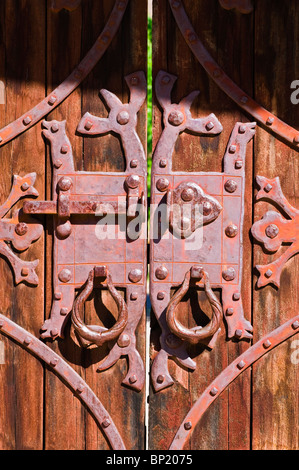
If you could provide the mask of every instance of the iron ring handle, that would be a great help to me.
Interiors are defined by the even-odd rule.
[[[201,269],[199,277],[203,278],[205,292],[212,309],[212,316],[210,321],[205,327],[197,327],[190,329],[187,328],[179,322],[175,316],[175,312],[176,308],[189,289],[190,285],[191,275],[193,268],[191,268],[185,275],[182,285],[179,289],[173,296],[169,303],[166,313],[166,321],[171,332],[178,337],[190,343],[195,344],[206,338],[213,336],[219,329],[222,316],[222,305],[212,290],[210,284],[208,273]]]
[[[107,286],[109,291],[116,303],[118,308],[118,319],[111,329],[106,329],[91,325],[86,325],[83,321],[80,313],[85,302],[94,289],[94,282],[96,267],[89,274],[85,287],[75,300],[73,306],[71,319],[76,332],[85,342],[99,346],[100,346],[107,342],[117,339],[126,327],[128,322],[128,309],[124,299],[118,292],[114,286],[112,280],[112,278],[106,267],[105,270],[105,275],[107,282]]]

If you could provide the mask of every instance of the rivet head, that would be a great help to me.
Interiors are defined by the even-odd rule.
[[[123,110],[124,111],[120,111],[117,116],[117,121],[120,125],[124,125],[128,123],[130,118],[129,114],[128,112]]]
[[[4,320],[0,319],[0,328],[4,328],[3,327],[5,323]]]
[[[268,269],[265,273],[265,277],[268,278],[270,278],[271,277],[273,273],[271,269]]]
[[[54,166],[57,170],[58,169],[62,166],[62,161],[60,159],[56,159],[58,160],[55,160]]]
[[[203,216],[207,216],[211,213],[212,209],[212,206],[210,202],[206,201],[204,203],[203,201],[202,208],[202,212]]]
[[[158,266],[155,271],[155,275],[157,279],[162,280],[166,279],[168,275],[168,269],[164,266]]]
[[[26,223],[19,223],[15,226],[15,230],[16,234],[20,236],[24,236],[27,232],[28,231],[28,227]]]
[[[133,301],[137,300],[138,298],[138,294],[136,292],[132,292],[130,295],[130,300]]]
[[[190,43],[192,43],[196,41],[196,35],[193,33],[189,33],[188,35],[188,39]]]
[[[64,307],[60,309],[60,313],[62,316],[66,316],[69,312],[67,308]]]
[[[268,340],[264,341],[263,346],[266,350],[267,349],[271,346],[271,342],[267,339]]]
[[[266,124],[268,125],[272,125],[274,122],[274,118],[270,116],[267,118]]]
[[[265,232],[266,236],[271,239],[273,239],[277,236],[279,232],[279,228],[274,224],[270,224],[270,225],[266,227]]]
[[[58,330],[55,328],[53,328],[50,332],[50,333],[53,338],[57,336],[58,334]]]
[[[167,160],[165,159],[161,159],[159,163],[159,165],[161,168],[165,168],[167,165]]]
[[[50,364],[53,368],[54,367],[58,364],[58,358],[53,358],[52,360],[51,358]]]
[[[244,134],[246,131],[246,126],[242,125],[240,125],[239,128],[239,132],[240,134]]]
[[[226,236],[230,238],[235,238],[238,233],[238,227],[234,224],[230,224],[230,225],[226,227],[225,232]]]
[[[60,292],[55,292],[54,295],[54,299],[57,300],[61,300],[62,296],[62,293]]]
[[[130,375],[129,382],[131,384],[133,384],[137,382],[137,378],[136,375],[132,375],[131,377]]]
[[[181,346],[182,342],[182,340],[173,334],[171,332],[166,338],[165,343],[166,341],[167,346],[172,349],[175,349]]]
[[[235,301],[239,301],[241,297],[241,294],[238,292],[237,292],[233,294],[233,300]]]
[[[136,168],[138,165],[138,160],[134,159],[132,161],[131,159],[130,166],[132,168]]]
[[[229,281],[230,281],[234,280],[236,276],[236,272],[234,268],[230,267],[222,272],[222,276],[224,280]]]
[[[104,428],[108,428],[110,425],[111,424],[109,420],[107,419],[105,419],[102,423],[102,427]]]
[[[190,277],[193,279],[197,279],[197,280],[201,279],[204,275],[204,271],[202,267],[200,266],[192,266],[190,273]]]
[[[164,192],[168,189],[169,185],[170,184],[168,179],[166,178],[161,178],[157,181],[156,185],[157,189],[162,192]]]
[[[30,116],[26,116],[23,120],[23,124],[27,126],[28,125],[32,122],[32,118],[31,120]]]
[[[67,191],[71,189],[72,185],[72,181],[69,177],[63,176],[63,178],[62,176],[58,182],[58,185],[59,189],[63,191]]]
[[[192,428],[192,424],[189,420],[188,422],[185,422],[184,425],[185,430],[191,430]]]
[[[299,144],[299,134],[294,137],[294,142],[295,144]]]
[[[240,370],[244,368],[246,364],[245,363],[242,359],[237,365],[237,366]]]
[[[177,0],[174,0],[172,3],[172,7],[176,9],[177,8],[181,5],[181,2]]]
[[[136,268],[137,269],[132,269],[129,273],[128,277],[131,282],[134,283],[135,283],[139,282],[142,278],[142,271],[140,269]]]
[[[157,299],[160,300],[164,300],[165,296],[165,293],[163,291],[159,291],[157,294]]]
[[[22,267],[21,274],[23,277],[27,277],[29,274],[29,269],[24,267],[23,269]]]
[[[241,160],[237,160],[235,163],[235,169],[241,169],[243,166],[243,161]]]
[[[230,193],[234,193],[235,192],[237,188],[237,184],[236,181],[232,180],[227,180],[225,183],[224,187],[226,191]]]
[[[128,334],[124,333],[123,334],[122,333],[118,339],[117,343],[119,347],[124,348],[128,346],[129,346],[130,342],[130,336]]]
[[[213,387],[210,391],[210,395],[212,396],[216,396],[218,392],[218,389],[215,387]]]
[[[136,85],[139,83],[139,78],[135,76],[133,77],[132,77],[130,81],[131,85],[135,86]]]
[[[59,127],[58,123],[53,123],[53,126],[52,124],[51,129],[52,133],[54,133],[58,132],[59,128]]]
[[[76,389],[79,394],[82,394],[85,389],[84,385],[83,384],[79,384],[77,387],[77,389]]]
[[[161,82],[165,85],[169,84],[170,82],[170,77],[168,75],[164,75],[161,80]]]
[[[23,183],[21,187],[22,191],[27,191],[29,188],[30,187],[28,183],[26,182],[24,183]]]
[[[194,192],[192,188],[184,188],[181,193],[181,197],[183,201],[187,202],[191,201],[194,197]]]
[[[157,383],[162,384],[165,380],[165,376],[163,375],[159,375],[157,378]]]
[[[272,190],[272,185],[268,183],[264,188],[264,191],[268,193],[269,192]]]
[[[215,126],[213,122],[211,121],[210,121],[205,125],[207,126],[205,126],[208,131],[212,130]]]
[[[57,100],[57,98],[53,95],[49,97],[48,104],[52,106],[54,105]]]
[[[64,269],[62,269],[59,274],[58,277],[61,282],[66,283],[70,281],[72,276],[72,274],[70,270],[66,268]]]
[[[181,218],[181,220],[180,225],[182,230],[187,230],[190,226],[191,222],[189,218],[185,217]]]
[[[92,121],[88,120],[86,121],[84,126],[85,130],[89,131],[93,126],[93,125]]]
[[[244,96],[241,97],[241,101],[244,105],[245,104],[248,102],[248,97],[244,95]]]
[[[241,329],[236,329],[235,332],[235,337],[240,339],[242,337],[242,333],[243,333]]]
[[[67,154],[69,150],[69,146],[67,145],[62,145],[61,149],[61,153],[63,154]]]
[[[24,344],[27,346],[30,346],[28,345],[32,342],[32,338],[28,337],[27,336],[24,340]]]
[[[136,189],[140,184],[140,177],[137,175],[129,175],[126,179],[126,184],[129,188],[134,189]]]
[[[234,309],[231,307],[230,307],[226,309],[226,315],[228,316],[232,316],[234,312]]]
[[[292,323],[292,328],[295,330],[299,328],[299,321],[296,320],[296,321]]]
[[[231,145],[229,148],[229,153],[234,154],[235,153],[237,148],[236,145]]]
[[[171,125],[176,126],[177,126],[181,125],[184,121],[185,117],[183,113],[180,111],[176,110],[171,112],[170,113],[168,117],[168,121]]]

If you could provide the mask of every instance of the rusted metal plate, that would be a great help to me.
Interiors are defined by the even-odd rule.
[[[213,58],[204,46],[194,29],[184,8],[183,1],[179,0],[169,0],[170,5],[175,19],[180,30],[191,50],[197,59],[217,85],[248,114],[252,116],[255,120],[271,133],[282,138],[291,145],[299,152],[299,134],[297,130],[281,120],[257,103],[253,98],[243,91],[240,87],[236,85]]]
[[[5,335],[12,339],[27,350],[46,363],[56,375],[66,383],[77,397],[84,403],[91,413],[110,444],[112,449],[119,450],[125,450],[125,446],[121,437],[111,417],[101,402],[82,378],[64,359],[36,337],[0,313],[0,333]]]
[[[127,163],[126,172],[91,172],[75,171],[71,144],[66,133],[66,123],[54,120],[43,122],[43,134],[46,140],[50,142],[53,171],[53,201],[37,201],[24,204],[24,212],[28,214],[53,214],[55,223],[53,264],[53,299],[50,319],[42,326],[42,338],[52,338],[63,337],[63,331],[73,306],[75,291],[83,286],[88,278],[87,289],[87,296],[93,284],[92,278],[99,267],[105,265],[108,273],[96,287],[107,286],[120,307],[120,325],[118,321],[109,333],[100,334],[98,327],[89,327],[89,336],[97,337],[96,341],[84,345],[101,344],[103,339],[111,343],[111,353],[98,368],[103,370],[115,363],[120,356],[128,355],[129,359],[129,374],[123,382],[135,390],[141,390],[145,379],[142,361],[135,347],[136,342],[134,333],[142,315],[145,303],[147,262],[146,255],[146,200],[147,168],[144,150],[136,131],[137,114],[146,97],[146,80],[143,72],[137,72],[126,77],[126,81],[130,89],[130,101],[125,105],[114,95],[106,90],[101,92],[110,108],[109,119],[104,119],[88,114],[83,117],[78,126],[78,132],[83,135],[99,135],[112,130],[120,135]],[[87,327],[80,324],[78,309],[81,299],[80,295],[74,309],[73,321],[80,336]],[[126,288],[126,304],[117,293],[115,287]],[[114,345],[112,341],[119,337],[118,343]],[[85,290],[80,294],[85,299]]]
[[[253,237],[269,252],[274,253],[281,249],[283,244],[289,245],[282,255],[273,262],[266,265],[259,265],[255,266],[259,273],[259,278],[257,283],[257,287],[262,287],[272,283],[280,288],[280,276],[285,264],[291,258],[299,252],[299,210],[292,206],[285,197],[281,188],[279,177],[272,179],[260,176],[256,176],[256,181],[260,189],[256,196],[256,201],[265,199],[280,209],[280,210],[290,218],[283,217],[282,214],[276,211],[269,211],[258,221],[254,223],[251,230]]]
[[[291,337],[299,332],[299,316],[297,315],[287,322],[275,330],[268,334],[252,346],[244,353],[235,359],[209,386],[202,394],[194,404],[188,414],[185,418],[171,444],[170,449],[175,450],[183,449],[186,442],[192,432],[209,406],[216,400],[231,382],[255,362],[267,353],[287,339]]]
[[[176,172],[172,171],[172,155],[178,135],[188,129],[197,134],[215,135],[222,131],[222,126],[213,114],[205,118],[192,119],[190,112],[190,105],[199,92],[194,92],[177,104],[171,104],[171,93],[176,77],[161,70],[156,77],[156,96],[163,110],[164,128],[154,153],[152,172],[152,181],[150,279],[150,290],[152,306],[162,330],[160,350],[153,362],[152,369],[152,379],[155,390],[160,390],[174,383],[167,370],[167,357],[174,357],[183,366],[194,369],[196,364],[189,356],[184,342],[172,336],[175,331],[177,336],[179,328],[174,327],[174,311],[168,316],[169,324],[167,324],[167,308],[169,315],[171,289],[181,285],[187,272],[198,266],[208,275],[212,288],[222,288],[222,305],[228,329],[228,337],[238,339],[250,339],[252,335],[252,326],[244,317],[241,296],[243,210],[245,181],[245,158],[246,146],[255,133],[255,123],[237,123],[231,135],[224,158],[224,173],[206,173]],[[204,342],[212,348],[216,339],[211,333],[209,340]],[[204,285],[202,278],[198,283],[199,288]],[[180,290],[174,300],[179,300]],[[214,333],[219,329],[212,328]],[[182,291],[185,291],[183,282]]]

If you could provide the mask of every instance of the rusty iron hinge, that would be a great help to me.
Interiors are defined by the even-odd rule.
[[[155,83],[156,95],[163,111],[164,128],[154,152],[152,173],[151,240],[150,265],[150,292],[152,306],[162,331],[160,339],[161,347],[152,364],[152,381],[156,391],[172,385],[173,381],[168,371],[167,358],[174,357],[178,363],[193,370],[196,365],[187,352],[187,343],[201,342],[210,348],[214,346],[220,326],[223,310],[228,329],[228,337],[239,340],[252,338],[252,325],[244,318],[241,296],[242,258],[242,242],[245,178],[245,158],[246,146],[255,134],[256,123],[237,123],[232,132],[224,158],[224,173],[209,173],[173,172],[172,167],[172,155],[179,133],[189,130],[196,134],[217,135],[222,131],[222,126],[214,114],[196,119],[191,116],[190,107],[198,92],[191,93],[178,104],[171,103],[171,93],[176,77],[163,71],[159,71]],[[204,288],[212,309],[211,321],[207,326],[190,329],[178,322],[174,311],[190,287],[197,288]],[[213,292],[215,288],[222,289],[222,305]],[[171,288],[178,288],[176,293],[171,299]]]

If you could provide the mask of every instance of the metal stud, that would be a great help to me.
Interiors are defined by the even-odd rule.
[[[216,396],[218,392],[218,389],[215,387],[213,387],[210,391],[210,395],[212,396]]]

